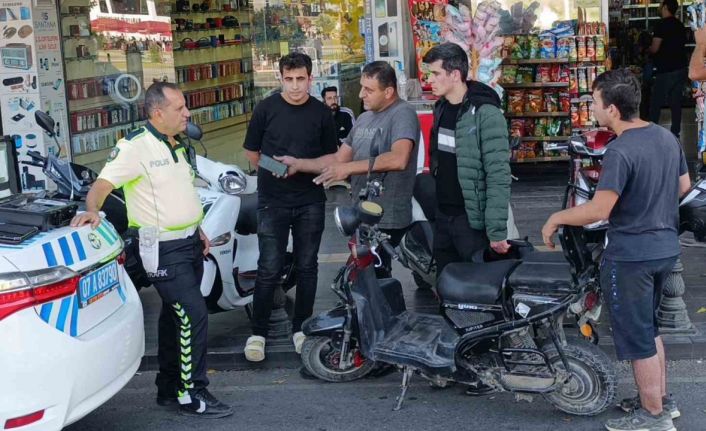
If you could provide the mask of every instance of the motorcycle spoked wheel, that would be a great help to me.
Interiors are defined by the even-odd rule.
[[[591,416],[599,414],[614,404],[617,387],[617,379],[615,370],[612,362],[602,350],[589,342],[577,340],[569,342],[563,349],[571,369],[570,379],[553,392],[544,395],[545,399],[558,409],[569,414],[581,416]],[[554,367],[558,369],[564,370],[564,365],[555,347],[551,346],[545,352]]]
[[[364,377],[370,373],[375,367],[375,362],[362,357],[359,350],[355,349],[353,353],[354,355],[353,365],[346,369],[342,370],[338,368],[340,357],[340,350],[333,346],[331,338],[327,337],[307,337],[302,346],[301,356],[303,364],[310,373],[321,380],[332,382],[347,382],[356,380]]]

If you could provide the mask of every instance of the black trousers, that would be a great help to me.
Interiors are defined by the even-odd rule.
[[[671,113],[671,132],[678,137],[680,136],[682,109],[681,103],[684,85],[688,77],[688,69],[681,69],[674,71],[655,75],[654,84],[652,90],[650,104],[649,120],[655,124],[659,124],[661,109],[664,104],[669,106]]]
[[[458,216],[448,216],[437,210],[435,221],[434,246],[434,256],[436,261],[437,269],[437,278],[448,263],[457,262],[467,262],[471,261],[473,254],[485,248],[489,245],[489,241],[486,235],[485,231],[478,230],[471,228],[465,213]]]
[[[313,308],[316,294],[318,277],[318,253],[322,235],[324,230],[325,210],[324,201],[293,208],[267,207],[258,209],[258,238],[259,250],[258,269],[253,301],[253,335],[267,337],[270,317],[273,305],[275,289],[281,288],[281,279],[290,229],[292,233],[295,271],[297,275],[296,297],[292,330],[296,332],[300,331],[303,322],[313,314]]]
[[[197,233],[187,239],[159,242],[159,266],[156,273],[148,274],[148,278],[153,284],[162,299],[162,305],[158,325],[158,353],[159,371],[155,382],[158,388],[158,396],[165,397],[183,396],[208,385],[206,361],[208,313],[204,299],[200,291],[200,286],[203,273],[203,245]]]

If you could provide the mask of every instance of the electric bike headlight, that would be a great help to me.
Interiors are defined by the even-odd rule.
[[[247,185],[247,179],[241,174],[237,172],[233,171],[227,171],[219,176],[218,182],[223,192],[232,195],[236,195],[242,193],[246,189]]]
[[[355,231],[360,223],[360,219],[358,217],[357,212],[354,208],[348,207],[336,207],[334,211],[334,217],[335,223],[338,229],[343,235],[348,236],[352,235]]]

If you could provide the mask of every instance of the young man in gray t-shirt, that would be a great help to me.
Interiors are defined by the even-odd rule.
[[[689,190],[690,182],[684,155],[677,139],[664,128],[639,119],[640,87],[634,75],[627,69],[604,72],[593,83],[593,114],[600,124],[613,130],[618,136],[609,146],[604,158],[601,176],[595,195],[588,203],[555,213],[547,221],[541,232],[546,245],[553,247],[552,237],[560,225],[582,226],[601,220],[609,220],[607,243],[600,269],[600,280],[604,300],[610,313],[613,338],[617,359],[631,361],[639,393],[639,398],[622,400],[621,406],[635,407],[631,416],[607,421],[606,428],[612,431],[675,430],[671,419],[680,416],[675,401],[667,395],[664,346],[657,330],[655,316],[662,288],[680,252],[678,238],[678,198]]]
[[[384,189],[382,195],[373,199],[384,207],[384,215],[379,225],[382,230],[391,236],[390,243],[394,246],[398,245],[406,229],[412,221],[412,208],[411,201],[417,164],[417,149],[420,133],[419,122],[415,111],[410,105],[399,98],[396,89],[396,76],[393,68],[387,62],[378,61],[367,64],[362,70],[360,95],[366,110],[357,120],[350,133],[339,148],[337,153],[313,159],[298,159],[290,157],[274,157],[289,166],[287,175],[293,175],[299,172],[319,173],[314,182],[326,185],[351,177],[353,198],[357,199],[360,191],[366,184],[371,157],[376,157],[372,170],[373,174],[383,180]],[[377,272],[379,277],[390,276],[390,256],[379,250],[385,268]]]

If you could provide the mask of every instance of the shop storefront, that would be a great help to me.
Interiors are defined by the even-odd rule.
[[[30,38],[19,22],[3,50],[3,59],[30,57],[30,62],[3,70],[7,84],[1,91],[38,93],[25,97],[15,96],[2,103],[4,132],[34,146],[42,134],[22,121],[33,108],[50,109],[66,152],[77,162],[99,170],[116,141],[146,120],[142,111],[145,87],[158,80],[176,82],[184,92],[194,120],[206,131],[204,142],[211,158],[248,167],[241,148],[250,113],[257,102],[278,88],[278,59],[294,49],[308,54],[314,60],[312,94],[318,98],[323,87],[337,86],[342,105],[359,113],[359,70],[366,61],[388,60],[398,72],[402,90],[421,112],[428,111],[434,101],[422,91],[428,89],[421,58],[432,45],[453,40],[469,51],[473,78],[491,85],[502,96],[512,142],[512,159],[516,164],[566,161],[566,142],[570,136],[596,125],[590,115],[592,79],[612,64],[629,65],[640,60],[632,55],[625,38],[653,21],[652,5],[636,5],[600,0],[521,0],[453,2],[446,0],[348,0],[326,1],[296,0],[59,0],[59,4],[45,0],[42,7],[56,10],[54,29],[46,24]],[[40,9],[27,25],[39,26]],[[38,46],[19,39],[20,33],[33,42]],[[43,151],[56,151],[49,145],[43,145]],[[32,89],[34,73],[39,79]],[[51,35],[58,43],[48,44]]]

